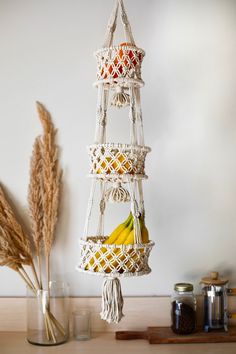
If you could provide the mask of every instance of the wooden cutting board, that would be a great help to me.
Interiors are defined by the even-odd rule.
[[[162,344],[193,343],[215,343],[232,342],[236,342],[236,327],[229,328],[228,332],[223,331],[212,331],[207,333],[201,330],[199,330],[192,334],[186,335],[178,335],[172,332],[171,327],[148,327],[147,331],[120,331],[116,332],[116,340],[124,340],[143,339],[148,340],[150,344]]]

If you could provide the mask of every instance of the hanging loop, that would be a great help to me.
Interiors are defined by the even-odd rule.
[[[108,22],[107,29],[106,33],[103,47],[108,47],[112,46],[113,42],[114,33],[116,29],[117,19],[119,9],[120,9],[121,21],[124,27],[125,35],[126,39],[129,44],[135,45],[135,42],[133,37],[131,28],[126,11],[124,5],[123,0],[116,0],[116,2]]]
[[[124,5],[123,0],[118,0],[120,6],[121,14],[121,20],[124,26],[125,33],[126,39],[130,44],[135,45],[135,42],[133,37],[131,27],[128,18],[127,13],[126,13]]]
[[[118,7],[119,7],[118,1],[116,1],[115,5],[112,12],[108,22],[107,29],[106,33],[103,47],[109,47],[112,45],[113,41],[113,37],[116,27],[118,11]]]

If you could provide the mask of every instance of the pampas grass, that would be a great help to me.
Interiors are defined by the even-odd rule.
[[[41,173],[41,192],[43,216],[43,240],[46,262],[47,279],[48,287],[49,289],[50,273],[50,260],[51,250],[54,239],[55,228],[57,220],[57,216],[59,203],[60,183],[62,173],[58,161],[58,149],[55,142],[56,129],[55,130],[49,113],[41,103],[37,102],[37,108],[40,120],[43,127],[43,135],[40,140],[41,162],[42,162]]]
[[[35,139],[30,164],[30,179],[28,191],[29,214],[31,221],[31,235],[27,234],[17,217],[12,202],[10,202],[5,190],[0,184],[0,266],[7,266],[16,271],[35,294],[40,290],[44,289],[42,277],[42,264],[45,259],[47,284],[46,287],[49,293],[50,273],[50,257],[55,234],[55,229],[57,221],[61,178],[62,172],[59,166],[58,155],[58,148],[55,142],[56,131],[52,122],[50,114],[41,103],[37,102],[36,104],[43,130],[43,134]],[[55,318],[50,311],[50,304],[49,302],[45,314],[45,326],[48,339],[52,339],[55,344],[56,340],[53,326],[61,333],[65,336],[65,332],[61,325]],[[29,266],[34,280],[33,282],[25,267]],[[37,259],[37,272],[34,262],[34,255]]]
[[[41,257],[42,250],[43,228],[43,217],[42,194],[42,161],[40,147],[40,139],[41,138],[37,137],[34,144],[33,149],[30,166],[30,180],[28,194],[29,213],[31,220],[32,236],[36,254],[38,263],[39,279],[39,285],[42,290],[42,255]]]

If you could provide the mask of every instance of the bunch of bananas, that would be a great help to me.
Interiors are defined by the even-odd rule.
[[[105,244],[114,244],[119,245],[123,244],[125,245],[134,244],[134,218],[132,214],[133,213],[130,213],[127,219],[115,229],[104,243]],[[147,229],[141,217],[139,220],[141,233],[142,243],[148,243],[149,241],[149,234]]]
[[[116,228],[110,235],[103,243],[109,245],[131,245],[135,243],[134,226],[134,218],[131,212],[127,219],[123,223],[116,227]],[[96,253],[94,257],[96,259],[91,259],[86,268],[87,270],[92,269],[97,272],[102,271],[107,261],[111,263],[113,268],[118,266],[118,261],[113,259],[111,254],[107,250],[107,248],[103,247]],[[147,228],[145,225],[143,218],[139,219],[141,233],[142,243],[144,244],[149,242],[149,233]],[[124,261],[125,257],[122,253],[120,248],[114,248],[112,251],[121,262]],[[100,264],[93,269],[93,265],[95,261],[100,259],[101,255],[102,254],[106,255],[106,260],[101,259]],[[127,261],[126,267],[130,268],[130,272],[134,272],[135,270],[132,266],[130,261]],[[105,266],[105,273],[110,273],[112,269],[108,266]],[[136,262],[135,256],[132,256],[133,261]],[[129,251],[130,253],[133,251]]]

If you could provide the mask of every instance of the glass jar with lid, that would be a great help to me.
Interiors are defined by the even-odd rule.
[[[178,283],[174,285],[174,292],[171,298],[171,328],[174,333],[179,334],[190,334],[196,330],[196,299],[193,292],[193,285],[188,283]]]

